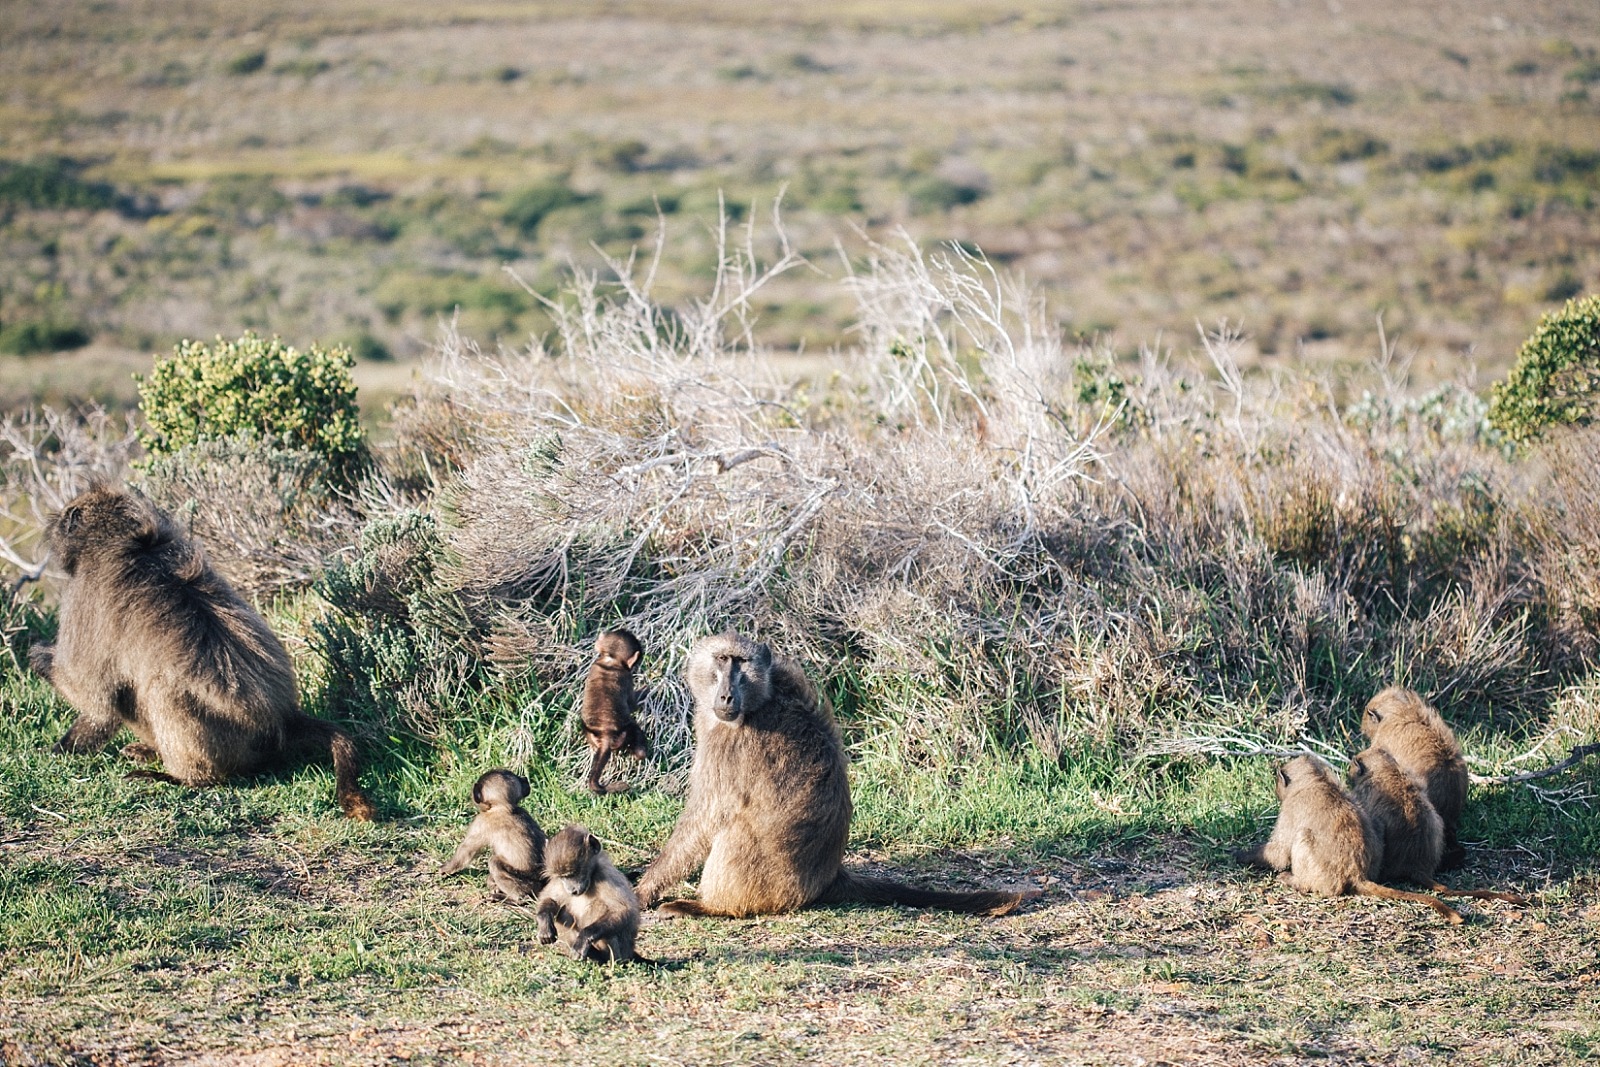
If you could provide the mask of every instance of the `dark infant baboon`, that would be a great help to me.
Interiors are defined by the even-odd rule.
[[[642,646],[630,631],[619,629],[601,633],[595,642],[596,658],[585,682],[581,710],[581,719],[593,756],[588,776],[588,787],[595,794],[625,792],[629,787],[624,781],[602,786],[600,779],[608,760],[616,752],[628,752],[638,759],[646,759],[650,753],[650,746],[635,718],[637,703],[633,682],[633,671],[642,656]]]
[[[662,907],[665,913],[743,917],[794,910],[815,903],[862,902],[930,906],[978,914],[1003,915],[1039,892],[949,892],[926,890],[853,873],[841,867],[852,810],[844,749],[834,719],[796,663],[773,655],[767,646],[732,633],[702,639],[692,650],[685,674],[694,699],[696,742],[685,809],[663,850],[639,880],[639,896],[647,907],[703,864],[698,900],[678,900]]]
[[[1238,853],[1239,861],[1277,871],[1286,885],[1319,896],[1360,895],[1427,903],[1454,925],[1463,922],[1461,915],[1436,897],[1393,889],[1374,882],[1383,868],[1383,840],[1378,830],[1341,786],[1333,769],[1323,759],[1308,755],[1289,760],[1277,770],[1276,787],[1281,809],[1269,839],[1258,848]]]
[[[445,878],[465,868],[481,850],[490,848],[489,885],[507,900],[520,901],[536,896],[544,885],[543,868],[546,844],[545,835],[534,819],[519,805],[530,793],[526,778],[504,769],[494,769],[482,774],[473,787],[472,798],[479,811],[461,844],[439,873],[439,878]]]
[[[371,820],[376,811],[359,786],[359,762],[351,737],[332,724],[301,713],[291,659],[266,623],[207,562],[199,546],[185,537],[172,519],[140,496],[100,485],[76,497],[48,524],[49,553],[70,578],[61,597],[56,645],[32,648],[31,663],[79,713],[56,751],[87,753],[98,751],[125,724],[141,742],[123,749],[132,758],[160,761],[166,772],[138,771],[137,775],[193,786],[208,786],[318,754],[332,757],[338,801],[349,818]]]
[[[635,945],[640,919],[640,904],[633,888],[604,852],[597,838],[582,826],[569,825],[549,840],[545,855],[546,884],[539,898],[538,918],[540,943],[549,944],[559,938],[576,959],[603,962],[647,961],[635,955]]]
[[[1497,899],[1525,905],[1526,900],[1513,894],[1479,890],[1452,890],[1434,878],[1444,846],[1443,822],[1428,797],[1421,779],[1403,768],[1389,751],[1375,745],[1353,758],[1348,771],[1352,798],[1365,815],[1383,844],[1380,879],[1409,881],[1442,895]]]
[[[1439,870],[1449,870],[1465,861],[1465,850],[1458,840],[1459,821],[1466,802],[1469,780],[1468,771],[1454,733],[1435,708],[1414,691],[1401,687],[1389,687],[1378,694],[1366,705],[1361,724],[1362,733],[1375,745],[1390,751],[1401,767],[1423,780],[1429,799],[1443,821],[1444,843]]]

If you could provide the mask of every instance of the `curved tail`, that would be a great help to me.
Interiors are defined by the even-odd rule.
[[[1354,883],[1354,889],[1358,894],[1386,899],[1407,900],[1425,904],[1432,908],[1453,925],[1459,925],[1464,921],[1461,914],[1436,897],[1431,895],[1399,890],[1365,880]]]
[[[373,821],[376,816],[376,807],[363,791],[359,782],[360,762],[353,740],[344,730],[326,721],[302,714],[287,725],[288,744],[290,748],[318,755],[327,753],[332,761],[336,782],[336,798],[347,817],[360,821]]]
[[[947,891],[924,889],[880,878],[865,876],[842,869],[834,880],[818,899],[818,903],[851,903],[896,904],[912,907],[934,907],[967,914],[998,916],[1010,913],[1026,901],[1038,898],[1042,893],[1036,889],[1021,891]]]

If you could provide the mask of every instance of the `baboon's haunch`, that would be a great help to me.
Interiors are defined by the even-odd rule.
[[[635,954],[635,944],[640,920],[640,904],[633,888],[602,849],[598,840],[583,826],[569,825],[548,841],[545,857],[546,884],[541,894],[538,908],[539,938],[542,944],[551,944],[558,936],[576,959],[603,962],[647,961]]]
[[[338,801],[351,819],[372,820],[375,808],[360,789],[358,757],[350,737],[336,726],[301,713],[290,657],[263,619],[207,563],[199,546],[185,537],[173,520],[139,495],[98,486],[76,497],[49,524],[50,554],[70,577],[61,598],[57,642],[30,650],[31,663],[79,713],[56,750],[77,753],[98,752],[124,724],[141,740],[124,751],[135,758],[159,760],[165,770],[133,773],[189,786],[207,786],[318,754],[332,758]]]
[[[639,896],[647,907],[703,864],[698,900],[675,900],[661,909],[674,914],[740,916],[791,911],[815,903],[869,902],[938,907],[976,914],[1003,915],[1039,892],[949,892],[921,889],[854,873],[841,867],[852,810],[844,749],[834,720],[799,667],[787,658],[774,657],[767,646],[732,633],[702,639],[692,650],[685,674],[694,699],[696,744],[685,809],[666,845],[639,881]]]
[[[601,776],[610,757],[616,752],[627,752],[641,760],[650,755],[649,744],[635,718],[637,703],[633,682],[633,671],[642,656],[642,646],[631,632],[619,629],[600,634],[596,642],[596,658],[587,677],[582,698],[581,717],[588,743],[593,752],[588,778],[588,788],[596,794],[627,791],[626,782],[615,782],[608,786],[601,785]]]
[[[1453,890],[1434,878],[1444,846],[1443,824],[1418,777],[1402,767],[1389,751],[1375,745],[1354,757],[1348,770],[1352,798],[1365,815],[1382,843],[1381,879],[1410,881],[1440,895],[1502,900],[1525,905],[1526,900],[1513,894],[1483,890]]]
[[[1438,711],[1413,690],[1392,686],[1378,693],[1365,707],[1361,725],[1362,732],[1373,744],[1389,751],[1402,768],[1422,779],[1429,799],[1443,821],[1444,844],[1439,869],[1450,869],[1464,862],[1465,851],[1458,841],[1459,824],[1468,793],[1469,775],[1458,742]]]
[[[1288,761],[1277,770],[1276,788],[1281,810],[1267,843],[1237,856],[1241,861],[1281,872],[1280,879],[1299,890],[1320,896],[1361,895],[1426,903],[1454,925],[1463,922],[1460,914],[1435,897],[1388,888],[1373,881],[1383,868],[1383,840],[1368,818],[1343,789],[1331,767],[1320,758],[1307,755]]]
[[[504,769],[494,769],[483,774],[473,786],[472,798],[479,811],[461,844],[439,873],[439,878],[445,878],[465,868],[481,850],[490,848],[489,883],[493,889],[510,901],[521,901],[537,895],[544,884],[543,871],[545,835],[536,822],[519,804],[530,792],[526,778]]]

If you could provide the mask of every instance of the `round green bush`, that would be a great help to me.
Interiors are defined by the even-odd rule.
[[[1580,299],[1569,300],[1562,309],[1544,315],[1534,333],[1521,345],[1516,362],[1505,379],[1494,387],[1487,417],[1491,425],[1513,442],[1521,443],[1537,439],[1550,427],[1585,425],[1592,422],[1600,392],[1600,292]]]
[[[251,434],[286,448],[306,450],[325,459],[335,480],[350,484],[367,468],[369,458],[356,400],[356,389],[350,370],[354,359],[346,348],[312,345],[304,351],[249,332],[234,342],[219,337],[211,344],[188,340],[178,343],[171,358],[157,361],[149,377],[136,376],[144,421],[139,440],[151,457],[167,456],[198,442]]]

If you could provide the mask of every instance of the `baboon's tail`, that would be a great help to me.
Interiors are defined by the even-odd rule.
[[[374,821],[377,809],[361,788],[359,781],[360,765],[354,742],[344,730],[326,721],[302,714],[288,725],[288,746],[309,755],[328,753],[332,760],[336,781],[336,797],[345,814],[350,818],[361,821]]]
[[[1439,883],[1433,883],[1427,887],[1435,894],[1441,896],[1467,897],[1477,899],[1505,901],[1517,905],[1526,905],[1530,903],[1528,899],[1516,894],[1498,891],[1454,889]]]
[[[1464,921],[1461,914],[1434,896],[1399,890],[1368,881],[1359,881],[1353,886],[1358,894],[1386,899],[1407,900],[1425,904],[1432,908],[1453,925],[1459,925]]]
[[[946,891],[918,888],[889,880],[861,875],[842,869],[835,879],[818,899],[817,903],[839,903],[854,902],[880,904],[896,904],[912,907],[934,907],[967,914],[998,916],[1010,913],[1026,901],[1039,898],[1040,890],[1010,891]]]

